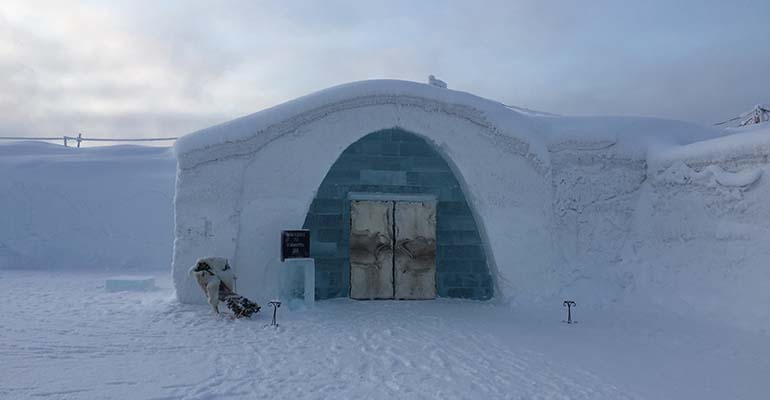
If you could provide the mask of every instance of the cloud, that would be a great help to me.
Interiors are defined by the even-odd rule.
[[[632,3],[608,1],[585,2],[489,1],[474,3],[459,1],[263,2],[259,1],[69,2],[34,2],[7,0],[0,4],[0,135],[58,135],[79,132],[96,137],[179,135],[339,83],[372,78],[395,78],[423,81],[428,74],[436,74],[455,88],[518,105],[569,114],[653,115],[709,123],[732,116],[756,103],[770,101],[770,52],[765,51],[770,3],[762,1],[732,2],[689,1]]]

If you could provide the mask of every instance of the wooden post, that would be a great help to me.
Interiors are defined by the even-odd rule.
[[[68,147],[67,140],[67,136],[65,136],[67,135],[63,136],[64,144],[65,147]]]
[[[83,134],[79,133],[77,139],[77,148],[80,148],[82,139],[82,135]]]

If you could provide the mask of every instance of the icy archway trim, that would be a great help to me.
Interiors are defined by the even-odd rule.
[[[177,153],[180,169],[189,169],[208,162],[230,158],[246,156],[259,151],[271,142],[290,133],[307,124],[327,117],[340,111],[384,105],[418,108],[426,113],[442,113],[465,120],[482,128],[487,140],[491,141],[498,147],[510,153],[526,158],[538,173],[545,174],[547,170],[546,162],[531,149],[531,144],[520,138],[508,135],[486,117],[485,112],[467,105],[449,103],[421,97],[401,95],[368,95],[344,100],[314,108],[262,128],[254,127],[252,132],[234,140],[225,140],[213,145],[196,146],[193,140],[181,139],[177,147]],[[236,120],[223,125],[240,124],[252,116],[247,116],[240,120]],[[394,120],[394,126],[398,126],[398,121]]]

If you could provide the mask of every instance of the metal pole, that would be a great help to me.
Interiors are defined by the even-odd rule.
[[[282,302],[275,300],[269,302],[269,305],[273,307],[274,310],[273,313],[272,319],[271,326],[278,326],[276,319],[277,308],[279,308]]]
[[[563,304],[563,306],[568,308],[568,320],[564,322],[571,324],[573,323],[571,316],[571,308],[572,306],[576,306],[576,303],[573,301],[564,301]]]

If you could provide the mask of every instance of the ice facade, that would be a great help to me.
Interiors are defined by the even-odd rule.
[[[770,142],[762,132],[716,130],[682,122],[647,118],[601,117],[563,117],[551,114],[522,112],[467,93],[403,81],[364,81],[335,87],[183,137],[176,145],[178,168],[175,208],[176,233],[173,266],[177,296],[184,302],[201,302],[202,298],[185,272],[198,256],[217,255],[233,259],[243,294],[260,300],[273,296],[280,269],[278,235],[283,229],[311,228],[320,247],[317,297],[345,296],[344,253],[338,253],[338,234],[313,225],[322,209],[343,207],[329,190],[329,183],[377,186],[374,191],[384,191],[383,186],[409,186],[418,179],[405,163],[387,170],[372,166],[380,161],[349,159],[359,144],[381,155],[389,149],[376,135],[415,135],[444,160],[466,202],[458,207],[472,216],[476,231],[466,238],[480,249],[477,260],[485,264],[493,299],[507,303],[536,302],[568,297],[595,304],[619,301],[651,301],[688,312],[723,313],[738,322],[770,325],[766,317],[747,306],[770,298],[758,283],[769,281],[767,242],[770,238],[770,208],[761,201],[770,189],[765,180]],[[485,289],[483,267],[467,278],[473,292],[458,297],[486,298]],[[461,277],[454,275],[439,282],[439,288],[465,288]],[[446,172],[435,177],[451,180]],[[738,292],[733,283],[747,288]],[[447,252],[447,260],[459,260]]]

